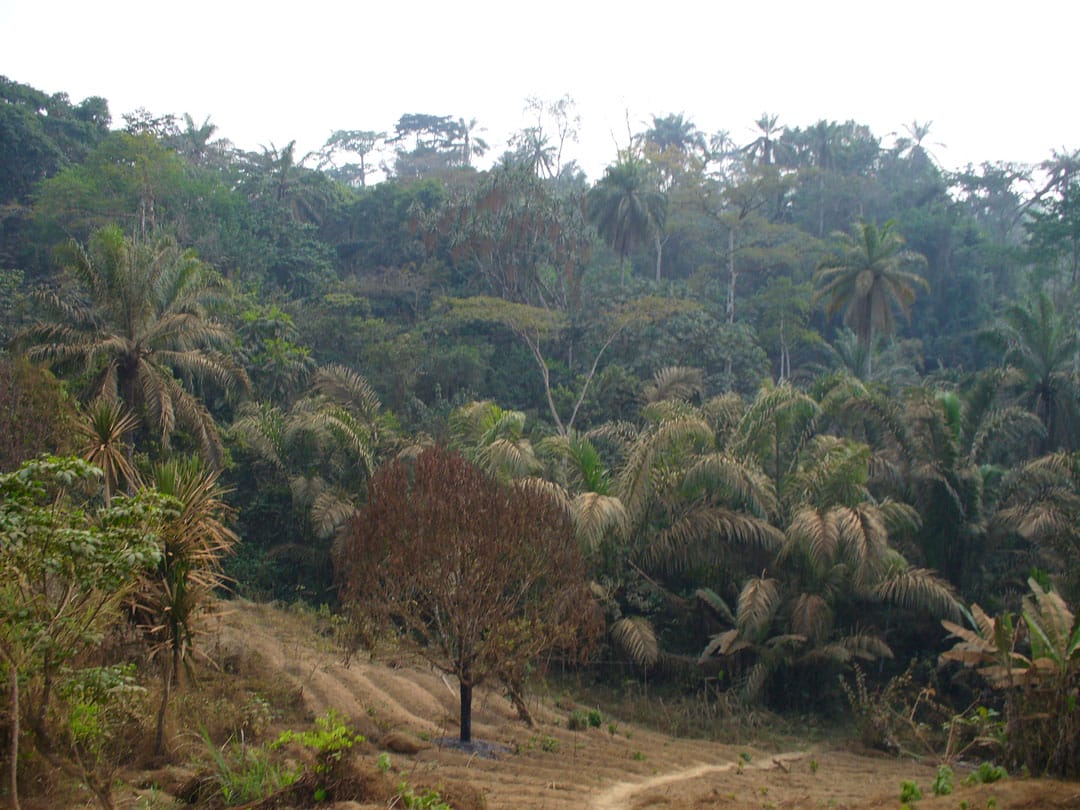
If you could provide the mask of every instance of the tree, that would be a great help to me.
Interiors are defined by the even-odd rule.
[[[151,642],[151,658],[161,656],[162,692],[157,718],[155,754],[164,753],[164,730],[167,707],[174,687],[180,684],[181,666],[190,666],[197,632],[198,615],[208,610],[216,589],[226,584],[221,565],[222,557],[230,552],[239,539],[226,524],[233,512],[223,499],[228,492],[218,484],[219,472],[204,470],[195,457],[168,460],[154,465],[149,481],[157,492],[174,499],[179,511],[162,521],[158,534],[160,557],[158,564],[144,571],[133,599],[133,612]]]
[[[367,503],[341,536],[334,558],[343,601],[350,606],[360,627],[394,633],[437,668],[458,678],[460,689],[460,740],[472,741],[471,713],[473,690],[491,678],[517,679],[526,666],[545,650],[577,648],[587,636],[585,621],[590,605],[584,562],[568,512],[538,486],[500,484],[454,453],[433,446],[417,456],[414,470],[401,458],[382,466],[370,484]]]
[[[820,286],[814,300],[827,299],[826,312],[831,317],[842,309],[845,324],[852,328],[861,344],[867,348],[872,346],[875,333],[892,333],[895,327],[893,311],[896,307],[908,318],[916,295],[915,287],[929,288],[923,277],[902,268],[926,263],[925,258],[918,254],[904,249],[902,237],[894,231],[894,222],[890,220],[880,227],[861,219],[849,234],[838,235],[838,253],[820,263],[815,279]],[[867,377],[871,374],[871,351],[866,351]]]
[[[55,293],[44,294],[43,301],[52,317],[26,329],[19,339],[31,360],[45,363],[56,370],[87,374],[86,395],[121,401],[138,416],[144,426],[167,448],[174,431],[181,427],[189,431],[208,460],[219,463],[222,449],[215,421],[202,401],[190,389],[190,380],[212,381],[230,393],[250,387],[245,373],[226,352],[233,346],[231,332],[211,315],[221,284],[192,251],[182,251],[173,239],[162,236],[148,240],[129,240],[116,226],[97,231],[87,250],[71,243],[69,269],[86,298],[72,300]]]
[[[80,459],[43,457],[23,464],[17,471],[0,475],[0,661],[10,695],[10,799],[18,809],[17,763],[23,718],[27,720],[39,749],[52,762],[60,764],[50,749],[46,709],[64,668],[97,642],[102,629],[118,615],[120,603],[134,586],[137,573],[161,559],[153,529],[171,507],[150,492],[131,499],[119,498],[109,507],[85,510],[76,501],[81,486],[99,479],[101,471]],[[104,807],[109,807],[110,780],[93,780],[93,774],[82,773]]]
[[[1020,402],[1035,413],[1047,429],[1040,452],[1080,446],[1080,409],[1077,405],[1080,381],[1076,365],[1076,354],[1080,347],[1080,340],[1077,335],[1075,314],[1058,308],[1047,292],[1043,291],[1025,305],[1014,304],[1006,311],[990,334],[1003,351],[1003,361],[1020,372]]]
[[[656,247],[656,280],[661,280],[661,237],[667,214],[667,197],[651,185],[645,162],[630,154],[623,154],[614,165],[607,167],[603,178],[595,185],[586,198],[586,211],[589,221],[593,223],[601,236],[619,256],[623,282],[625,278],[624,266],[626,258],[639,243],[652,240]]]

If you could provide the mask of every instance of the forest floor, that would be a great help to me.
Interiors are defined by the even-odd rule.
[[[938,797],[930,793],[937,763],[855,752],[825,741],[802,743],[761,730],[752,738],[730,743],[675,737],[605,714],[600,726],[571,731],[566,722],[575,705],[569,697],[549,695],[530,699],[536,725],[530,728],[519,720],[511,704],[496,691],[478,690],[474,703],[473,737],[498,747],[494,759],[463,752],[438,741],[456,736],[458,699],[455,682],[406,657],[355,658],[347,662],[333,643],[314,632],[310,617],[247,602],[229,602],[202,645],[223,667],[221,678],[246,678],[272,699],[255,703],[292,703],[292,715],[263,724],[245,719],[249,744],[271,740],[281,727],[295,728],[332,708],[368,737],[352,754],[355,766],[383,779],[384,786],[359,800],[317,805],[341,809],[429,806],[396,799],[393,786],[407,780],[417,795],[431,788],[458,810],[521,808],[553,810],[638,810],[642,808],[724,808],[730,810],[778,808],[900,808],[901,783],[908,779],[920,785],[924,796],[916,808],[1080,808],[1080,783],[1011,777],[993,784],[969,786],[961,784],[970,766],[957,765],[954,793]],[[174,764],[154,771],[125,773],[125,785],[116,791],[117,807],[150,809],[172,807],[171,792],[194,772],[191,766]],[[234,690],[224,702],[199,704],[190,694],[184,704],[209,725],[234,711],[245,695]],[[197,762],[201,742],[196,735],[177,729],[174,762]],[[84,806],[73,801],[57,806],[55,796],[40,807]],[[381,775],[376,769],[377,759],[384,751],[383,766]]]

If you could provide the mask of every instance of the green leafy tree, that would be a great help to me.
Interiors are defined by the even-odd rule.
[[[230,331],[213,317],[215,302],[223,287],[207,267],[190,251],[182,251],[172,239],[131,240],[115,227],[97,232],[87,249],[71,245],[69,270],[77,286],[77,298],[48,293],[42,298],[50,317],[27,329],[19,338],[30,359],[44,363],[58,371],[83,375],[85,395],[121,401],[136,414],[151,436],[167,449],[172,435],[179,427],[188,431],[207,460],[219,464],[222,448],[215,420],[191,388],[191,381],[214,382],[231,395],[249,387],[246,373],[227,353],[233,344]]]
[[[116,498],[109,507],[95,509],[79,502],[80,488],[98,481],[102,472],[85,461],[72,458],[42,457],[0,477],[0,659],[9,696],[10,760],[10,800],[18,808],[18,752],[25,719],[39,750],[49,757],[51,736],[46,723],[47,710],[61,670],[98,642],[103,629],[118,616],[120,604],[134,586],[139,572],[160,562],[160,551],[154,529],[172,505],[151,492],[132,498]]]

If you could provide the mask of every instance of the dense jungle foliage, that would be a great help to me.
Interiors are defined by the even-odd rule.
[[[76,693],[51,694],[66,667],[102,636],[101,618],[126,599],[162,682],[158,734],[193,640],[190,627],[207,595],[227,581],[243,596],[338,605],[333,545],[366,503],[369,482],[382,464],[446,445],[506,487],[541,487],[572,519],[602,632],[583,668],[598,678],[644,677],[677,689],[710,689],[780,709],[847,709],[839,677],[866,672],[882,683],[908,666],[963,706],[1021,691],[1037,704],[1051,669],[1065,731],[1044,759],[1013,751],[1014,761],[1075,773],[1080,632],[1072,612],[1080,593],[1080,152],[1058,151],[1036,166],[996,161],[945,172],[933,153],[928,123],[886,140],[854,121],[789,124],[763,114],[751,143],[699,131],[685,114],[656,116],[592,179],[573,162],[573,103],[533,101],[538,125],[516,134],[493,162],[476,122],[442,115],[403,114],[394,132],[337,131],[317,153],[297,155],[293,143],[248,153],[217,137],[214,124],[137,110],[115,127],[104,98],[74,102],[0,77],[0,374],[3,576],[2,680],[10,699],[6,723],[63,748],[44,708]],[[76,572],[94,620],[51,613],[45,593],[26,632],[15,630],[37,570]],[[27,551],[34,532],[74,537],[51,562]],[[1003,667],[980,681],[967,678],[959,664]],[[1054,735],[1023,728],[1025,747]]]

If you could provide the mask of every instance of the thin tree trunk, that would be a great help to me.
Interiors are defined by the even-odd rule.
[[[663,245],[659,233],[655,233],[654,236],[654,240],[656,252],[656,281],[661,282],[662,256],[662,251]]]
[[[165,666],[162,688],[162,696],[157,715],[154,749],[156,757],[164,754],[165,723],[168,706],[171,696],[175,664],[170,660]]]
[[[472,684],[465,680],[460,680],[460,741],[464,743],[471,742],[471,722]]]
[[[727,300],[727,317],[729,325],[734,323],[735,303],[735,297],[737,274],[735,266],[735,239],[734,228],[729,229],[728,250],[728,258],[729,280]]]
[[[21,733],[20,724],[20,708],[18,678],[18,670],[10,663],[8,669],[11,680],[11,740],[9,750],[10,761],[9,786],[11,803],[13,810],[20,810],[20,806],[18,794],[18,761],[19,739]]]

